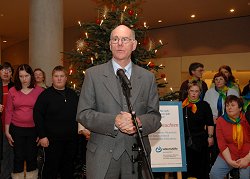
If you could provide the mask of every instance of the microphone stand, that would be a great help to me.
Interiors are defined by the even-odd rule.
[[[136,136],[138,144],[136,145],[135,143],[132,147],[132,151],[138,151],[138,155],[137,159],[134,159],[134,157],[132,157],[132,161],[133,163],[137,161],[138,163],[138,178],[141,179],[142,177],[142,170],[143,156],[146,163],[149,175],[150,175],[150,179],[154,179],[154,177],[151,168],[144,142],[143,143],[142,134],[139,128],[138,123],[136,119],[136,113],[133,111],[130,99],[129,99],[131,96],[131,92],[130,90],[132,89],[130,85],[129,87],[128,84],[121,78],[120,77],[122,84],[121,84],[123,91],[123,93],[126,99],[126,104],[127,102],[128,109],[132,117],[133,122],[136,128],[136,130],[137,136]]]

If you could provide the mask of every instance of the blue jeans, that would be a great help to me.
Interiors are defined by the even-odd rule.
[[[230,171],[230,170],[234,168],[228,164],[227,163],[226,161],[219,156],[218,156],[210,172],[210,179],[224,179],[224,178]],[[249,179],[250,177],[250,167],[248,166],[247,168],[243,168],[239,169],[240,177],[240,179]]]

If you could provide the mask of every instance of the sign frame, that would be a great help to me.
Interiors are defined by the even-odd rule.
[[[152,167],[152,171],[155,172],[174,172],[187,171],[186,162],[186,153],[185,144],[184,125],[182,107],[182,103],[177,101],[160,101],[160,109],[167,106],[174,106],[178,108],[178,115],[176,115],[180,118],[177,120],[179,123],[178,128],[179,126],[179,128],[180,140],[177,141],[179,144],[181,148],[180,152],[181,156],[181,166],[177,167],[162,166],[158,167]],[[152,153],[157,151],[156,150],[156,149],[154,150],[151,145],[152,150],[151,153],[151,164],[155,163],[154,162],[154,160],[152,157]],[[166,119],[164,122],[164,118],[162,118],[162,125],[164,125],[166,121]],[[167,121],[168,123],[172,121]],[[164,161],[164,159],[160,159],[163,161]],[[162,142],[162,139],[159,140]],[[167,139],[166,142],[168,142]],[[161,116],[164,117],[163,115]],[[150,135],[149,138],[150,140]],[[175,121],[176,122],[176,118]]]

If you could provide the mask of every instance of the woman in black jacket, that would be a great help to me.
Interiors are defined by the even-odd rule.
[[[199,179],[207,179],[209,172],[209,156],[208,147],[213,145],[213,132],[214,128],[212,112],[210,107],[208,103],[200,99],[201,87],[199,83],[195,81],[188,84],[188,97],[184,100],[182,104],[183,110],[184,128],[185,134],[186,152],[187,164],[187,172],[183,173],[185,178],[192,177]]]

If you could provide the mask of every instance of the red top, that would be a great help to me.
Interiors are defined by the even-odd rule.
[[[8,90],[8,85],[4,85],[6,86],[3,86],[3,104],[4,108],[2,112],[1,119],[2,117],[3,131],[5,131],[5,107],[7,102],[7,98],[9,89]]]
[[[219,117],[217,120],[216,127],[216,133],[218,144],[220,151],[220,156],[225,160],[222,154],[222,153],[228,146],[231,156],[232,160],[236,160],[242,158],[244,158],[250,151],[250,126],[245,117],[244,115],[240,122],[243,128],[243,144],[241,149],[238,149],[238,147],[237,143],[234,143],[233,138],[232,132],[233,130],[233,124],[230,123],[226,121],[223,117]]]
[[[9,95],[8,93],[5,115],[5,124],[9,124],[11,123],[19,127],[34,127],[35,125],[33,119],[33,108],[37,98],[44,89],[38,86],[37,86],[31,90],[27,95],[20,91],[22,90],[18,91],[13,86],[9,91]]]

